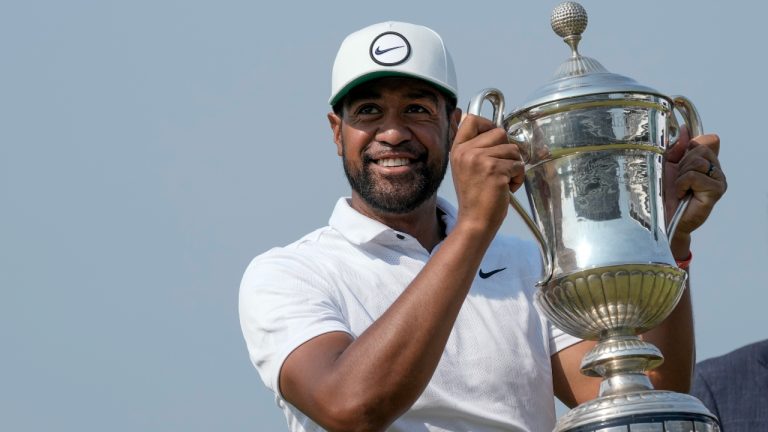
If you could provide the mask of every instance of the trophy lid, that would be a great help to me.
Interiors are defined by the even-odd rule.
[[[567,1],[557,6],[552,12],[551,19],[551,27],[571,48],[571,57],[561,64],[551,81],[539,88],[530,95],[520,110],[526,110],[542,104],[564,99],[594,94],[613,93],[648,93],[663,96],[660,92],[652,88],[639,84],[633,79],[622,75],[611,73],[606,69],[595,59],[581,55],[578,51],[578,44],[581,39],[581,35],[587,27],[588,19],[586,11],[579,3]]]

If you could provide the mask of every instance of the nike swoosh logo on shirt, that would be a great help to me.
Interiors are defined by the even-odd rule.
[[[485,279],[486,279],[497,273],[498,273],[506,269],[506,267],[502,268],[496,269],[486,273],[482,271],[482,269],[479,270],[479,274],[480,278]]]
[[[379,47],[376,48],[374,52],[377,55],[381,55],[385,53],[399,48],[403,48],[405,46],[396,46],[391,48],[383,49],[383,50]]]

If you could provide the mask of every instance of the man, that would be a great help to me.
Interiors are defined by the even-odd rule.
[[[720,420],[723,432],[768,431],[768,339],[745,346],[722,356],[706,360],[697,364],[691,393],[702,401]]]
[[[533,305],[534,286],[542,271],[539,256],[533,244],[496,234],[508,211],[508,193],[523,184],[524,167],[517,146],[508,142],[505,131],[483,118],[469,115],[460,123],[461,111],[456,108],[457,86],[453,64],[440,36],[430,29],[406,23],[388,22],[367,27],[346,37],[340,48],[333,67],[330,123],[339,156],[352,189],[351,197],[339,199],[328,225],[283,248],[274,248],[253,260],[242,279],[240,303],[241,322],[251,359],[268,387],[273,390],[292,431],[343,430],[442,431],[551,431],[555,421],[553,393],[570,406],[596,397],[599,381],[579,374],[580,358],[594,343],[579,341],[552,327]],[[717,157],[719,138],[709,134],[683,144],[669,155],[674,197],[680,198],[691,188],[695,196],[672,244],[675,258],[689,258],[690,233],[704,221],[726,187]],[[651,377],[658,387],[687,391],[693,362],[690,302],[687,293],[670,319],[645,337],[660,347],[669,359]],[[435,196],[450,159],[459,208]]]

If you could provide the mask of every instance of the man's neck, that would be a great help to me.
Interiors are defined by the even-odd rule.
[[[383,212],[372,208],[359,196],[353,193],[350,205],[361,214],[382,223],[395,230],[406,233],[416,238],[426,250],[431,251],[445,236],[445,227],[440,217],[443,212],[437,208],[437,199],[435,194],[411,212],[400,214]]]

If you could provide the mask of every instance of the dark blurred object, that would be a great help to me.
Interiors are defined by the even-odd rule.
[[[691,394],[700,399],[720,420],[722,432],[768,431],[768,339],[747,345],[722,356],[702,361],[696,365],[693,387]]]

